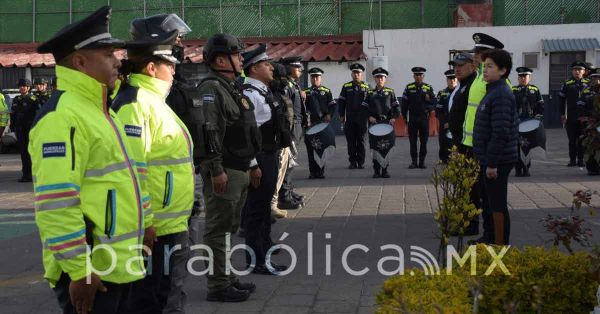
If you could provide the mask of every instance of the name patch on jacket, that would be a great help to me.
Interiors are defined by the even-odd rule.
[[[124,127],[126,135],[128,136],[137,137],[141,137],[142,133],[142,127],[134,125],[125,125]]]
[[[56,157],[65,157],[66,153],[66,147],[65,142],[56,142],[54,143],[44,143],[43,146],[43,158]]]

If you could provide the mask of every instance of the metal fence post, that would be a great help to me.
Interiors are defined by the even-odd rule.
[[[69,0],[69,23],[72,23],[73,9],[72,4],[72,0]]]
[[[223,33],[223,9],[222,0],[219,0],[219,24],[220,32]]]
[[[337,0],[337,8],[338,26],[338,34],[341,34],[342,32],[342,12],[341,14],[342,8],[342,0]]]
[[[146,14],[147,6],[146,0],[143,0],[143,17],[146,18]]]
[[[262,0],[259,0],[258,7],[259,5],[259,37],[262,37]]]
[[[302,34],[301,33],[301,0],[298,0],[297,11],[297,27],[298,35]]]
[[[181,0],[181,11],[182,17],[181,17],[185,22],[185,0]]]
[[[420,7],[421,23],[421,27],[425,28],[425,13],[424,0],[420,0]]]
[[[33,0],[33,4],[32,11],[33,14],[32,19],[32,42],[35,42],[36,40],[36,0]]]
[[[524,24],[527,25],[529,24],[529,18],[528,20],[529,15],[529,11],[528,0],[524,0],[524,4],[525,18]]]
[[[379,0],[379,29],[382,29],[382,0]]]

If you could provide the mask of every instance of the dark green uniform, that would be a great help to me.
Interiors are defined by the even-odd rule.
[[[205,121],[203,129],[205,138],[205,146],[199,157],[201,168],[202,177],[205,183],[203,190],[206,210],[206,229],[204,235],[204,242],[213,250],[214,274],[208,276],[208,287],[209,293],[223,289],[234,283],[236,279],[233,273],[226,274],[226,233],[235,233],[239,225],[240,212],[246,200],[249,178],[249,172],[250,162],[260,149],[260,136],[255,120],[252,103],[242,93],[239,84],[211,70],[206,79],[200,83],[198,88],[202,103]],[[227,186],[224,194],[220,196],[214,194],[212,188],[212,177],[218,176],[224,172],[228,175]]]
[[[36,91],[32,94],[38,99],[40,107],[50,99],[51,93],[49,90],[42,91],[44,92]]]

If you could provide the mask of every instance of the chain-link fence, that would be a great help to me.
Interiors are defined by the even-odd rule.
[[[454,26],[457,3],[493,3],[493,25],[519,25],[600,22],[600,0],[411,0],[18,0],[0,0],[0,42],[25,42],[46,40],[65,24],[80,19],[102,5],[111,5],[113,9],[111,32],[120,38],[128,38],[128,24],[132,19],[160,13],[175,13],[183,17],[193,30],[189,37],[196,38],[205,38],[216,32],[226,32],[245,37],[349,34],[358,33],[366,29],[388,29],[450,27]]]
[[[494,25],[536,25],[553,24],[576,23],[595,23],[600,22],[600,1],[596,0],[494,0]]]

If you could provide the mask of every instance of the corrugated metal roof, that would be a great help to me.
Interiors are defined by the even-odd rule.
[[[342,35],[338,36],[292,37],[268,38],[247,38],[243,39],[249,50],[259,43],[266,43],[269,55],[276,60],[285,56],[302,56],[303,61],[354,61],[364,58],[361,35]],[[55,62],[51,54],[40,54],[36,53],[37,43],[28,43],[24,44],[0,44],[0,67],[50,67],[54,66]],[[185,50],[185,57],[189,62],[196,63],[202,62],[202,48],[206,40],[184,40]],[[126,54],[123,50],[116,53],[121,58]]]
[[[579,39],[542,39],[543,46],[543,50],[546,52],[576,51],[592,50],[596,49],[600,49],[600,44],[597,38],[581,38]]]

